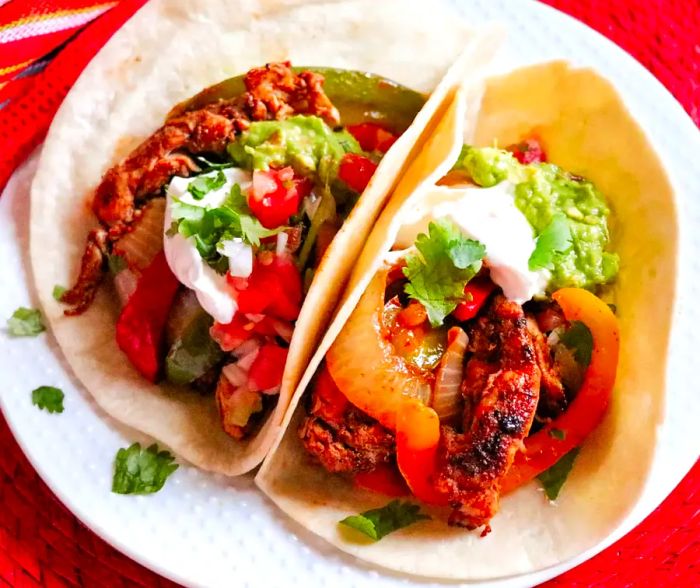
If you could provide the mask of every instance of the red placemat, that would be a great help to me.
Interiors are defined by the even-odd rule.
[[[0,586],[57,588],[102,586],[119,587],[139,586],[154,588],[175,586],[116,551],[80,523],[51,493],[25,458],[0,415]],[[551,587],[628,586],[700,586],[700,465],[696,465],[670,497],[638,528],[596,557],[545,585]],[[612,39],[638,59],[662,81],[700,126],[700,3],[696,0],[545,0],[549,4],[575,16]],[[108,10],[63,47],[53,61],[19,62],[27,75],[3,86],[3,60],[8,54],[0,51],[0,189],[12,172],[41,140],[63,96],[92,56],[112,34],[146,0],[123,0],[119,2],[83,3],[87,6],[107,5]],[[0,0],[0,11],[22,4],[21,0]]]

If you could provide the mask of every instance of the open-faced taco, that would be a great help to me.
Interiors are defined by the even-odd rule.
[[[164,123],[124,155],[122,146],[101,140],[96,129],[87,136],[109,149],[123,152],[89,182],[79,170],[85,145],[70,137],[70,127],[88,126],[102,115],[98,107],[85,119],[64,107],[47,142],[32,193],[32,249],[34,270],[45,310],[68,361],[100,405],[116,419],[148,433],[194,464],[227,474],[240,474],[258,465],[273,439],[294,391],[369,230],[396,183],[420,149],[456,90],[448,81],[421,93],[359,69],[382,60],[367,46],[350,55],[329,60],[338,67],[292,67],[289,61],[259,62],[246,73],[209,87],[181,104],[170,103]],[[360,15],[367,28],[359,32],[355,22],[368,2],[346,2],[340,10],[353,12],[343,23],[325,26],[337,4],[291,9],[267,18],[250,15],[252,28],[276,29],[280,38],[259,53],[261,31],[240,31],[240,37],[228,37],[239,53],[232,63],[250,63],[252,57],[309,55],[321,63],[336,42],[363,44],[386,16],[387,5]],[[468,36],[462,27],[452,27],[444,59],[435,59],[433,79],[440,80],[455,46],[467,47],[452,76],[476,70],[487,61],[490,36]],[[144,78],[145,89],[134,89],[126,80],[112,88],[136,109],[136,97],[149,100],[149,88],[168,89],[168,59],[151,76],[164,79],[161,87]],[[195,50],[211,31],[196,21],[181,38]],[[387,36],[387,45],[398,55],[407,42],[398,31]],[[297,23],[319,22],[317,35],[305,36]],[[95,89],[77,84],[71,105]],[[402,67],[389,58],[389,68],[401,76]],[[68,286],[50,299],[52,284]],[[211,19],[220,9],[211,3],[205,11]],[[75,175],[56,181],[63,171],[67,166]],[[115,136],[114,126],[104,122],[108,135]],[[129,118],[129,131],[140,130]]]
[[[298,522],[352,554],[389,568],[427,576],[467,579],[502,577],[554,565],[598,543],[618,525],[640,495],[651,461],[664,393],[664,364],[675,284],[676,226],[673,196],[662,166],[612,87],[595,73],[552,62],[489,80],[472,145],[462,145],[464,123],[457,111],[460,94],[429,141],[450,155],[436,164],[425,150],[412,164],[423,170],[419,183],[400,183],[369,238],[336,319],[302,379],[288,416],[290,425],[255,479],[261,488]]]

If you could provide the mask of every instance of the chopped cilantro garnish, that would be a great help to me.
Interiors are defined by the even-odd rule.
[[[155,443],[144,450],[139,443],[134,443],[128,448],[120,448],[116,455],[112,488],[112,492],[119,494],[146,494],[158,492],[163,486],[166,480],[179,466],[174,463],[174,457],[170,452],[163,450],[159,451],[158,447]]]
[[[573,466],[574,461],[579,452],[579,448],[575,448],[566,454],[556,463],[548,469],[541,473],[538,477],[542,485],[549,500],[554,501],[558,496]]]
[[[67,289],[64,287],[60,285],[55,285],[52,291],[52,295],[55,300],[60,302],[63,295],[66,291]]]
[[[393,500],[383,507],[366,511],[357,515],[349,516],[338,523],[352,528],[377,541],[388,534],[422,520],[428,520],[432,518],[420,512],[420,506],[409,502],[402,502],[398,500]]]
[[[188,186],[188,191],[196,201],[203,199],[205,195],[212,191],[219,189],[226,183],[226,177],[222,171],[218,170],[215,176],[207,175],[198,175]]]
[[[481,261],[486,254],[485,246],[477,241],[466,238],[455,224],[445,218],[429,223],[428,234],[419,234],[415,243],[417,251],[406,256],[406,266],[402,272],[409,281],[405,287],[406,293],[412,298],[422,303],[426,309],[432,326],[440,326],[444,319],[464,298],[464,289],[467,283],[480,269]]]
[[[9,334],[16,337],[29,336],[35,336],[44,331],[45,327],[42,320],[42,316],[40,310],[23,307],[19,307],[7,321],[7,327]]]
[[[218,208],[207,208],[186,203],[178,199],[173,199],[171,210],[173,224],[167,233],[170,237],[176,233],[193,240],[201,257],[213,268],[220,273],[224,273],[228,268],[228,260],[220,253],[220,243],[235,238],[241,238],[250,245],[259,246],[261,239],[278,233],[285,228],[267,229],[250,212],[245,198],[238,184],[234,184],[227,198]]]
[[[127,261],[124,256],[117,254],[110,254],[107,258],[108,262],[108,266],[111,273],[114,276],[128,267]]]
[[[560,341],[568,348],[572,351],[576,360],[582,367],[586,367],[590,364],[593,346],[593,337],[588,327],[582,321],[573,321],[568,329],[561,334]]]
[[[566,431],[560,429],[554,428],[553,428],[549,430],[549,435],[553,438],[559,440],[565,440],[566,436]]]
[[[62,413],[64,410],[63,402],[64,394],[61,389],[50,386],[40,386],[32,391],[32,404],[51,413]]]
[[[529,259],[529,269],[532,271],[545,268],[552,269],[554,265],[554,258],[556,253],[568,251],[572,244],[572,239],[570,225],[565,215],[561,214],[555,214],[551,221],[544,229],[537,238],[536,245]]]

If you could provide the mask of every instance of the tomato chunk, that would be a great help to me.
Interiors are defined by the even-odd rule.
[[[252,184],[248,194],[248,203],[251,211],[266,228],[276,228],[287,223],[292,215],[296,214],[299,208],[301,200],[310,193],[312,185],[309,179],[296,176],[291,166],[279,169],[271,169],[267,171],[254,170]]]
[[[116,325],[116,336],[117,344],[137,370],[150,381],[156,382],[161,372],[165,355],[165,340],[164,331],[167,318],[180,284],[168,266],[164,252],[161,250],[144,270],[134,292],[121,312]]]
[[[301,308],[302,292],[302,283],[299,271],[289,256],[279,256],[269,252],[263,252],[263,255],[258,255],[254,261],[252,274],[246,279],[228,277],[229,282],[234,287],[239,312],[246,314],[265,314],[289,321],[295,320],[298,316]]]
[[[348,185],[353,190],[360,193],[364,191],[376,170],[377,166],[374,162],[365,156],[352,153],[347,153],[341,161],[338,172],[338,177]]]
[[[366,122],[346,127],[359,143],[361,147],[364,151],[377,151],[384,153],[389,149],[398,138],[396,135],[389,131],[379,124],[370,122]]]
[[[530,138],[508,147],[507,148],[521,164],[542,163],[547,161],[547,156],[540,142],[536,139]]]
[[[260,347],[260,348],[250,369],[249,374],[248,388],[252,391],[263,391],[276,389],[281,386],[288,350],[274,343],[267,343]]]

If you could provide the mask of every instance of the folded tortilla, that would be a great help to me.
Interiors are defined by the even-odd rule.
[[[426,14],[421,2],[357,0],[306,4],[293,0],[250,0],[234,8],[226,1],[151,0],[111,40],[82,74],[57,114],[44,145],[31,196],[31,256],[35,281],[44,313],[71,368],[102,409],[117,420],[150,435],[184,459],[205,469],[230,475],[245,473],[261,462],[280,427],[293,393],[326,324],[366,235],[395,185],[432,131],[454,89],[450,83],[435,89],[454,57],[467,44],[466,59],[476,67],[495,44],[492,34],[476,35],[449,10],[438,7]],[[88,231],[97,224],[87,202],[104,172],[159,127],[172,107],[205,87],[270,61],[290,60],[296,65],[318,65],[372,72],[433,96],[384,158],[372,181],[333,242],[317,272],[295,327],[277,406],[256,435],[240,443],[224,434],[213,396],[205,396],[165,384],[154,386],[138,375],[114,342],[118,306],[114,294],[104,287],[89,310],[81,316],[67,318],[51,294],[55,285],[69,285],[75,277]]]
[[[277,505],[303,526],[347,552],[379,566],[416,575],[456,580],[481,580],[501,578],[543,569],[563,562],[595,546],[620,525],[642,493],[653,458],[658,429],[663,420],[666,355],[676,286],[678,226],[672,188],[649,140],[635,122],[611,84],[589,69],[574,69],[559,61],[521,69],[488,81],[475,129],[460,120],[467,96],[460,92],[428,142],[448,158],[436,163],[425,148],[404,177],[412,177],[413,186],[399,186],[369,238],[337,316],[311,362],[290,405],[285,432],[268,455],[255,481]],[[345,517],[386,504],[390,498],[356,488],[346,478],[330,474],[311,460],[299,441],[298,426],[305,412],[300,402],[314,372],[397,237],[403,212],[456,161],[464,131],[473,131],[475,146],[508,145],[536,134],[544,144],[549,160],[572,172],[587,177],[607,196],[613,211],[613,249],[620,254],[620,274],[608,293],[616,303],[621,332],[620,360],[612,403],[602,425],[586,440],[555,506],[548,502],[536,481],[502,498],[500,510],[491,522],[492,532],[482,539],[477,533],[446,526],[446,512],[423,507],[434,517],[386,536],[378,543],[357,543],[357,536],[337,523]]]

